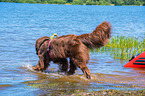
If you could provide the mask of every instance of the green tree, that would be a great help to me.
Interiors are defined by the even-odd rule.
[[[106,2],[111,3],[111,0],[106,0]]]
[[[96,5],[94,1],[90,0],[87,0],[86,3],[86,5]]]
[[[116,0],[115,5],[123,5],[124,3],[124,1],[122,0]]]
[[[109,3],[104,0],[99,0],[99,5],[109,5]]]
[[[143,0],[143,3],[142,3],[145,7],[145,0]]]
[[[37,3],[33,0],[24,0],[24,3]]]
[[[35,0],[36,3],[42,3],[41,0]]]
[[[129,0],[124,0],[124,4],[127,5],[129,5]]]
[[[65,4],[67,2],[64,0],[56,0],[56,4]]]
[[[48,0],[47,3],[52,4],[65,4],[67,2],[64,0]]]
[[[97,1],[96,0],[95,5],[99,5],[99,2]]]
[[[81,5],[85,3],[87,4],[85,5],[108,5],[112,4],[119,5],[145,5],[145,0],[0,0],[0,2],[11,2],[26,3],[44,3],[48,4],[46,3],[53,4],[65,4],[66,2],[74,4]]]
[[[81,0],[73,0],[73,4],[76,5],[83,5],[83,1]]]
[[[25,3],[25,1],[23,0],[18,0],[17,3]]]
[[[111,4],[115,4],[115,1],[117,0],[111,0]]]
[[[141,5],[141,3],[142,2],[138,1],[135,0],[134,4],[137,5]]]

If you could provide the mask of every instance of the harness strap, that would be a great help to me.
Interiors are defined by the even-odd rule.
[[[56,33],[53,33],[52,37],[51,35],[50,37],[47,49],[49,57],[51,58],[50,54],[50,50],[49,49],[51,40],[55,37],[54,36],[58,37]]]

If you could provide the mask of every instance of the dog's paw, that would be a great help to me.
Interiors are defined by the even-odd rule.
[[[33,66],[32,68],[33,70],[37,70],[39,69],[35,66]]]
[[[75,73],[73,72],[68,71],[67,74],[68,75],[73,75]]]
[[[89,75],[86,76],[87,79],[91,79],[91,76]]]
[[[86,72],[85,71],[85,75],[87,79],[91,79],[91,76]]]
[[[36,66],[31,67],[34,69],[32,70],[39,71],[43,72],[43,69],[41,68],[39,68]]]

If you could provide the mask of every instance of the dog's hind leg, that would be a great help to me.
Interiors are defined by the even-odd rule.
[[[83,66],[78,66],[82,71],[85,75],[87,77],[85,78],[91,79],[90,72],[89,68],[85,65]]]
[[[63,72],[67,72],[68,70],[68,60],[66,58],[62,58],[61,60],[60,58],[60,70]]]
[[[70,70],[68,71],[68,75],[73,75],[74,74],[76,69],[77,69],[76,65],[74,63],[73,59],[70,59]]]
[[[68,70],[68,60],[65,58],[58,58],[60,59],[56,59],[54,62],[54,63],[58,63],[59,65],[60,71],[63,72],[67,72]]]

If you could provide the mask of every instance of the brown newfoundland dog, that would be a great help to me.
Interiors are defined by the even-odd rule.
[[[96,28],[92,33],[88,34],[83,34],[79,36],[71,34],[67,35],[65,35],[52,39],[50,39],[50,37],[45,36],[38,39],[35,44],[36,52],[39,58],[39,60],[37,64],[38,65],[32,68],[35,70],[41,71],[46,70],[46,69],[49,65],[50,61],[53,61],[54,63],[58,63],[60,66],[61,71],[63,71],[70,75],[74,74],[78,66],[82,71],[85,74],[86,78],[90,79],[91,78],[90,73],[90,71],[86,64],[87,64],[90,58],[89,57],[89,48],[98,48],[107,44],[109,40],[111,37],[111,33],[112,29],[110,23],[105,21],[103,23],[96,27]],[[68,62],[67,58],[69,58],[70,62],[70,67],[68,66]],[[68,70],[69,67],[69,72]]]

